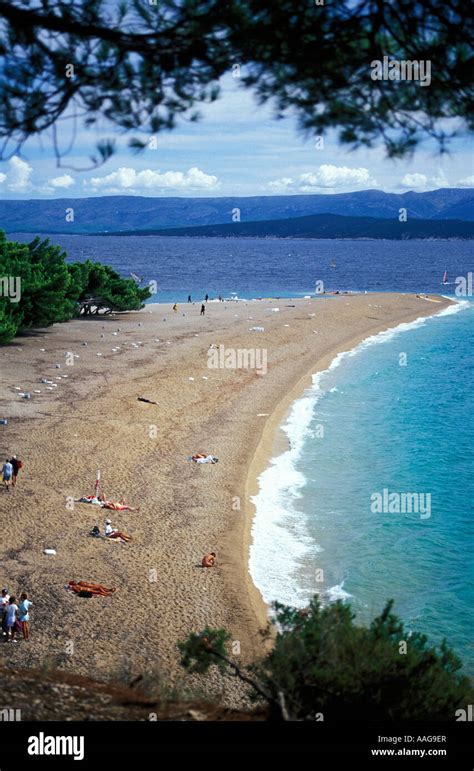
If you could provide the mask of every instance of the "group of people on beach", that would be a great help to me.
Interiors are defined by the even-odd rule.
[[[192,297],[189,293],[187,302],[190,303],[192,303]],[[204,302],[206,302],[207,303],[209,299],[209,295],[207,293],[205,296]],[[219,302],[223,302],[224,300],[222,296],[220,294],[218,297]]]
[[[207,303],[209,299],[209,295],[206,293],[204,300],[205,303]],[[189,293],[187,302],[190,303],[192,303],[192,297]],[[219,300],[221,300],[222,299],[220,295],[219,296]]]
[[[209,299],[209,295],[206,293],[204,300],[201,305],[200,314],[202,316],[204,316],[206,311],[206,305]],[[176,313],[178,312],[178,306],[175,302],[171,309]],[[192,303],[192,297],[190,293],[187,300],[188,304]],[[224,301],[221,295],[219,295],[218,298],[219,301],[222,302]]]
[[[11,486],[15,487],[17,482],[18,474],[23,465],[22,461],[19,460],[15,454],[9,459],[7,458],[4,463],[2,469],[3,482],[5,489],[9,492]]]
[[[15,636],[17,632],[22,633],[24,641],[29,639],[29,609],[32,603],[28,598],[27,592],[23,592],[20,596],[19,604],[15,595],[10,595],[6,587],[2,589],[0,600],[0,614],[2,637],[6,642],[17,642]],[[19,472],[23,465],[22,461],[15,454],[10,458],[6,459],[2,467],[2,476],[5,489],[9,492],[11,487],[16,487]]]
[[[203,302],[201,305],[200,315],[205,315],[206,306]],[[174,303],[174,304],[172,307],[173,312],[176,313],[178,312],[178,307],[177,303]],[[190,302],[190,300],[187,301]]]
[[[1,590],[0,605],[0,614],[2,638],[7,643],[18,643],[18,637],[22,637],[24,641],[29,641],[30,623],[30,608],[32,603],[25,591],[20,594],[19,599],[5,587]],[[11,458],[6,459],[2,467],[2,478],[5,489],[9,492],[11,487],[16,487],[19,472],[24,465],[15,453]],[[121,511],[140,511],[129,506],[122,500],[117,503],[106,500],[104,495],[97,490],[95,495],[81,497],[77,502],[90,503],[95,503],[105,508],[109,508]],[[133,539],[129,535],[115,528],[109,518],[104,521],[104,535],[106,539],[117,540],[127,544]],[[204,555],[201,562],[202,567],[207,568],[214,567],[216,563],[216,555],[214,551]],[[201,306],[200,314],[204,315],[209,297],[206,293],[205,299]],[[102,535],[97,524],[89,534],[97,536]],[[176,303],[172,308],[176,313],[178,308]],[[192,302],[190,294],[187,302]],[[141,401],[149,401],[144,398],[140,398]],[[219,300],[223,299],[219,295]]]
[[[33,603],[29,600],[26,592],[21,593],[19,603],[14,595],[10,595],[6,587],[2,589],[0,600],[0,610],[2,633],[2,637],[5,642],[17,642],[16,633],[22,634],[24,640],[29,640],[29,626],[30,618],[29,609]]]

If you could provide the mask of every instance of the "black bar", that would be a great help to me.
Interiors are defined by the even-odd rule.
[[[473,768],[472,737],[472,724],[468,722],[436,723],[373,724],[343,723],[333,724],[302,722],[276,723],[256,721],[222,722],[195,722],[191,721],[161,722],[90,722],[10,722],[1,725],[0,771],[14,771],[25,768],[94,768],[115,760],[135,766],[149,759],[157,760],[168,755],[190,754],[197,756],[206,754],[210,763],[214,764],[223,754],[305,753],[315,758],[333,759],[334,763],[352,758],[362,763],[361,767],[386,763],[393,767],[398,762],[416,761],[420,768],[430,768],[434,762],[460,770]],[[30,737],[39,737],[42,732],[45,737],[84,737],[84,759],[75,761],[73,755],[28,755]],[[395,751],[390,755],[373,754],[373,750]],[[424,757],[413,754],[413,750],[425,750]],[[331,768],[326,762],[323,768]]]

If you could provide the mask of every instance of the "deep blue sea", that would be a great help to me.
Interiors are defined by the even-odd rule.
[[[410,324],[369,339],[347,354],[338,356],[328,371],[314,377],[314,385],[293,407],[285,428],[291,441],[291,450],[276,458],[261,477],[250,564],[251,574],[265,597],[303,606],[314,592],[320,592],[326,602],[340,597],[350,600],[360,620],[367,621],[392,597],[407,629],[424,631],[435,644],[445,636],[464,662],[467,671],[474,675],[474,647],[472,639],[474,501],[472,452],[473,418],[472,398],[474,305],[468,296],[460,310]],[[244,298],[301,296],[314,292],[315,281],[323,281],[327,290],[430,292],[454,293],[454,280],[473,270],[472,244],[465,241],[377,241],[206,239],[54,235],[50,240],[63,246],[71,260],[95,259],[109,264],[126,276],[132,271],[159,286],[154,302],[182,302],[190,292],[195,300],[234,293]],[[385,491],[399,495],[415,492],[425,512],[372,511],[372,496]],[[31,235],[9,234],[19,240],[31,240]],[[441,285],[445,269],[450,283]],[[429,517],[425,505],[430,495]]]
[[[147,282],[156,281],[159,291],[153,302],[181,302],[186,300],[189,293],[199,302],[207,292],[210,297],[229,296],[232,291],[245,298],[276,296],[293,297],[314,292],[316,281],[323,281],[326,289],[419,292],[440,291],[445,269],[451,281],[472,269],[472,241],[450,241],[316,240],[205,238],[87,236],[75,235],[52,235],[51,241],[62,246],[72,261],[90,259],[110,264],[123,275],[134,272]],[[30,242],[31,234],[12,233],[9,237]]]

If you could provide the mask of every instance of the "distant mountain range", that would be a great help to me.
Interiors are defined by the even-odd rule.
[[[431,233],[425,221],[436,222],[454,220],[474,221],[474,189],[443,189],[423,193],[409,192],[401,194],[388,193],[378,190],[371,190],[330,195],[312,195],[210,198],[152,198],[133,196],[109,196],[89,198],[65,198],[50,200],[0,200],[0,228],[7,232],[88,234],[101,233],[154,232],[175,229],[222,225],[231,227],[235,236],[239,229],[254,227],[254,223],[263,222],[267,231],[269,221],[277,221],[276,229],[283,232],[282,220],[307,218],[311,215],[341,215],[349,219],[348,227],[355,227],[354,218],[374,218],[392,221],[386,223],[387,234],[372,237],[396,237],[388,235],[401,225],[398,220],[400,208],[407,208],[408,222],[403,226],[405,233],[411,232],[415,220],[421,220],[427,237],[439,237],[439,225],[434,225]],[[66,222],[66,209],[74,209],[74,221]],[[240,223],[232,222],[236,208],[240,213]],[[328,235],[335,223],[328,218]],[[290,227],[300,227],[297,222]]]
[[[204,237],[302,238],[347,239],[369,238],[374,239],[438,239],[442,238],[459,239],[472,239],[474,235],[474,222],[455,220],[422,220],[410,219],[406,222],[401,222],[397,219],[389,219],[366,217],[351,217],[328,214],[320,214],[286,219],[235,223],[230,224],[168,229],[151,231],[137,231],[129,233],[116,233],[113,235],[146,235]]]

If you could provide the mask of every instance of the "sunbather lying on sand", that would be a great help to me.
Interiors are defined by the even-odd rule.
[[[439,303],[442,301],[440,300],[439,300],[427,297],[425,294],[416,294],[416,298],[419,299],[432,302]]]
[[[203,464],[204,463],[214,463],[212,464],[218,463],[218,457],[211,455],[207,455],[203,453],[198,453],[193,455],[188,458],[194,462]]]
[[[67,588],[74,593],[78,594],[84,591],[91,593],[94,596],[109,596],[115,592],[117,588],[108,588],[104,586],[99,584],[95,584],[83,581],[77,582],[72,580],[67,583]]]
[[[105,535],[107,538],[121,540],[126,543],[132,541],[132,537],[124,533],[113,528],[112,524],[110,519],[105,519]]]
[[[125,511],[138,512],[140,508],[135,508],[130,506],[125,503],[124,499],[122,499],[118,502],[109,501],[101,494],[98,496],[83,496],[79,499],[75,499],[75,502],[85,503],[98,505],[104,508],[119,511]]]
[[[125,503],[124,499],[122,499],[118,502],[114,502],[106,500],[102,503],[103,508],[110,509],[118,511],[126,511],[137,512],[141,509],[135,508],[130,506]]]

